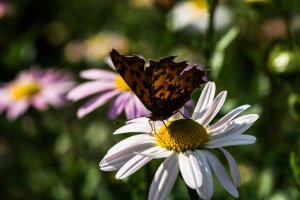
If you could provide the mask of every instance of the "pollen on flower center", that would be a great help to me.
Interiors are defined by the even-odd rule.
[[[130,89],[127,84],[124,80],[120,75],[117,75],[117,77],[115,81],[116,87],[118,89],[125,91],[129,91]]]
[[[35,83],[29,83],[25,84],[16,84],[12,86],[10,92],[13,99],[17,100],[25,98],[29,98],[40,92],[41,89],[39,85]]]
[[[183,152],[189,150],[199,149],[203,148],[208,141],[208,133],[202,125],[191,119],[178,119],[176,120],[170,121],[166,123],[166,126],[162,126],[156,135],[156,139],[159,145],[169,150],[173,150],[177,152]]]
[[[203,1],[195,0],[197,1],[194,0],[193,2],[197,9],[202,12],[207,12],[208,10],[208,5],[206,1],[202,0]]]

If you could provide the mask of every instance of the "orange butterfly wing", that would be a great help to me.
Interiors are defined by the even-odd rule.
[[[206,82],[205,76],[206,78],[205,70],[196,65],[188,65],[185,61],[177,63],[172,60],[176,57],[171,56],[157,61],[150,60],[150,66],[145,67],[145,61],[137,56],[123,56],[113,49],[110,55],[113,62],[117,70],[131,89],[143,103],[146,108],[152,112],[150,118],[154,120],[163,120],[168,118],[174,114],[179,109],[191,98],[191,94],[194,89]]]
[[[155,65],[153,79],[152,83],[153,97],[152,103],[154,108],[152,112],[153,118],[160,118],[165,119],[171,116],[185,104],[191,98],[191,94],[194,89],[198,87],[202,84],[206,82],[206,77],[205,70],[197,65],[188,65],[185,61],[177,63],[173,61],[174,57],[169,57],[161,60]]]
[[[152,107],[151,96],[149,88],[151,87],[152,81],[152,77],[153,71],[149,69],[145,69],[145,61],[137,56],[123,56],[113,49],[110,53],[110,56],[114,65],[116,69],[130,88],[137,96],[142,102],[147,109],[151,111]]]

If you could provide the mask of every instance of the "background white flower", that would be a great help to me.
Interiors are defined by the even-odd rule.
[[[176,4],[169,14],[168,19],[168,25],[170,29],[175,31],[183,29],[189,26],[193,27],[200,31],[200,32],[204,32],[208,27],[209,23],[209,6],[207,0],[189,0],[187,1],[183,1]],[[215,14],[213,23],[215,30],[220,30],[228,26],[232,21],[232,15],[228,7],[221,4],[216,7]]]

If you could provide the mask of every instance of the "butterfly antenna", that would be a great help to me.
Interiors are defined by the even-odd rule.
[[[153,125],[152,127],[151,120],[150,118],[149,121],[148,121],[150,125],[152,130],[151,131],[152,133],[153,131],[155,135],[165,144],[166,144],[163,140],[157,133],[155,129],[155,124],[153,120],[152,119]]]
[[[125,123],[125,121],[114,121],[114,123],[113,121],[114,125],[118,125],[122,123]]]

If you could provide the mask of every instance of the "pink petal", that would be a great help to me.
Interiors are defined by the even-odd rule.
[[[127,103],[127,102],[131,95],[129,92],[125,92],[125,93],[120,94],[115,100],[111,106],[109,110],[108,115],[110,119],[115,119],[124,109]]]
[[[101,79],[108,80],[114,80],[116,78],[117,74],[117,73],[105,70],[97,69],[88,69],[90,70],[85,70],[80,73],[80,77],[90,80],[97,80]]]
[[[74,101],[77,101],[91,95],[105,91],[114,89],[115,87],[115,83],[111,81],[95,81],[91,82],[88,82],[81,84],[74,88],[68,93],[67,98]]]
[[[134,105],[133,98],[129,98],[127,104],[125,108],[125,112],[127,119],[131,119],[135,118],[134,111],[135,107],[134,109]]]
[[[86,103],[78,110],[77,115],[80,119],[81,118],[87,114],[91,112],[102,105],[111,98],[116,95],[120,93],[121,92],[117,90],[113,90],[97,96],[93,98]]]
[[[11,120],[14,120],[24,113],[28,109],[29,105],[29,102],[26,100],[23,100],[19,101],[13,102],[9,105],[7,113],[7,117]]]
[[[64,103],[65,105],[66,100],[64,96],[56,93],[53,89],[53,91],[47,90],[43,90],[45,91],[42,91],[40,95],[47,101],[50,102],[48,103],[55,107],[59,107],[63,105]]]
[[[44,110],[45,109],[48,107],[48,103],[45,98],[44,99],[41,95],[37,95],[39,96],[35,96],[32,100],[32,103],[34,107],[40,110]]]
[[[133,99],[136,111],[134,119],[135,118],[143,116],[146,116],[150,114],[150,111],[147,109],[146,108],[138,98],[138,97],[134,95],[134,99]]]
[[[115,71],[116,71],[115,67],[110,57],[106,57],[104,60],[104,61],[109,67]]]
[[[49,90],[54,91],[58,94],[64,94],[68,92],[69,92],[70,89],[74,87],[75,83],[70,81],[66,81],[66,82],[49,83],[44,86],[43,90]]]
[[[10,99],[11,100],[9,96],[9,92],[8,89],[4,88],[5,89],[1,89],[0,92],[0,113],[1,113],[6,109],[9,104]]]

